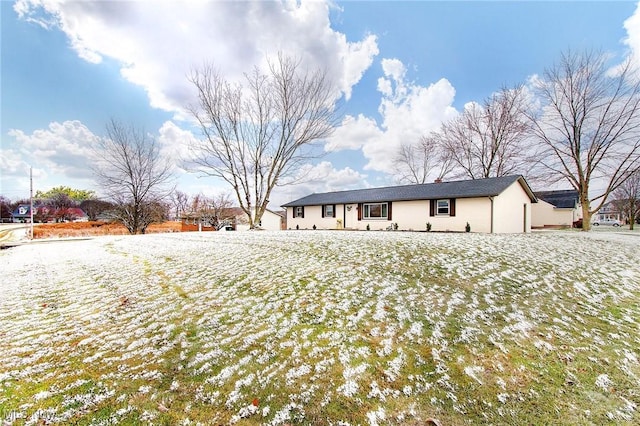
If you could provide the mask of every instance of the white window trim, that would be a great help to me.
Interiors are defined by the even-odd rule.
[[[301,206],[296,206],[294,209],[294,213],[293,217],[296,218],[302,218],[303,207]]]
[[[440,199],[436,200],[436,215],[439,216],[450,216],[451,208],[450,203],[450,199]],[[440,202],[446,202],[446,213],[442,212],[440,212]]]
[[[363,206],[363,211],[362,218],[365,220],[388,220],[388,203],[384,202],[380,203],[364,203]],[[384,210],[386,210],[386,215],[381,217],[371,217],[366,214],[370,212],[370,207],[368,209],[368,206],[379,205],[381,206],[381,214],[384,206]]]

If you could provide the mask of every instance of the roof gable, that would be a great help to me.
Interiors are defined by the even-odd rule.
[[[553,191],[543,191],[535,192],[536,197],[543,200],[557,208],[575,208],[578,204],[578,192],[575,190],[557,190]]]
[[[491,178],[459,181],[386,187],[322,193],[315,193],[283,205],[283,207],[291,207],[298,206],[374,202],[422,200],[445,198],[465,198],[497,196],[515,182],[519,182],[533,203],[537,200],[524,178],[519,175],[510,176]]]

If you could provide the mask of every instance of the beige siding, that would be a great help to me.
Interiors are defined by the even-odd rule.
[[[542,200],[538,200],[538,203],[532,204],[532,227],[539,228],[546,226],[566,226],[571,227],[576,220],[581,216],[577,209],[560,209],[556,208],[551,204]]]
[[[277,231],[282,229],[281,226],[282,219],[281,216],[273,212],[266,210],[263,215],[261,221],[261,228],[265,230]]]
[[[430,216],[429,212],[430,200],[398,201],[392,202],[392,220],[362,220],[358,221],[357,204],[352,204],[345,206],[341,204],[336,205],[336,218],[322,218],[322,206],[304,206],[304,218],[293,218],[294,208],[287,208],[287,225],[289,229],[313,229],[314,224],[319,229],[339,229],[338,220],[342,220],[342,224],[346,229],[365,230],[368,224],[371,230],[384,230],[396,222],[399,230],[425,231],[427,222],[431,223],[431,231],[438,231],[464,232],[468,222],[472,232],[488,233],[492,231],[491,221],[492,203],[489,197],[480,197],[476,198],[462,198],[456,199],[455,216],[443,215]],[[493,232],[500,233],[512,233],[531,232],[531,200],[519,182],[515,182],[498,196],[493,199]]]
[[[515,182],[494,199],[494,232],[499,233],[519,233],[531,231],[531,201],[519,182]]]
[[[322,206],[304,206],[304,218],[294,218],[293,215],[295,208],[287,207],[287,225],[289,229],[296,229],[296,225],[301,229],[313,229],[314,224],[317,229],[338,229],[337,219],[343,220],[344,205],[336,205],[336,213],[335,217],[322,217]]]
[[[260,228],[264,230],[268,230],[273,231],[281,230],[281,216],[269,210],[265,210],[261,219],[261,224]],[[248,223],[244,223],[236,225],[236,230],[240,231],[249,230],[249,226]]]
[[[491,204],[489,198],[484,197],[480,198],[462,198],[456,200],[456,217],[440,216],[436,215],[428,219],[432,224],[432,231],[452,231],[461,232],[465,231],[466,224],[469,223],[472,232],[490,233],[491,229]]]
[[[345,205],[336,205],[336,218],[321,218],[321,206],[305,206],[304,213],[304,218],[293,218],[294,208],[287,208],[287,223],[289,229],[296,229],[296,224],[301,229],[312,229],[315,224],[317,229],[338,229],[337,219],[342,220],[345,229],[365,230],[368,224],[371,230],[385,230],[394,223],[398,224],[398,230],[404,230],[425,231],[427,222],[432,224],[432,231],[464,231],[466,223],[469,222],[474,232],[490,232],[490,204],[488,198],[476,198],[472,199],[456,199],[456,216],[429,216],[429,200],[401,201],[392,202],[392,220],[357,220],[357,204],[349,204],[345,212]]]

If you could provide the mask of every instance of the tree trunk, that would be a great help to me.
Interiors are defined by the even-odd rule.
[[[582,221],[582,231],[590,231],[591,227],[591,219],[592,213],[590,210],[590,204],[589,200],[588,195],[585,190],[581,190],[580,197],[580,201],[582,209],[583,218]]]

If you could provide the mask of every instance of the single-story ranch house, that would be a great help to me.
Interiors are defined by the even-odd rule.
[[[428,222],[432,231],[464,231],[468,222],[471,232],[500,233],[518,233],[531,231],[531,205],[538,200],[523,176],[515,175],[495,178],[397,186],[312,194],[283,205],[287,212],[287,225],[290,229],[331,229],[380,230],[396,228],[400,230],[426,230]]]

